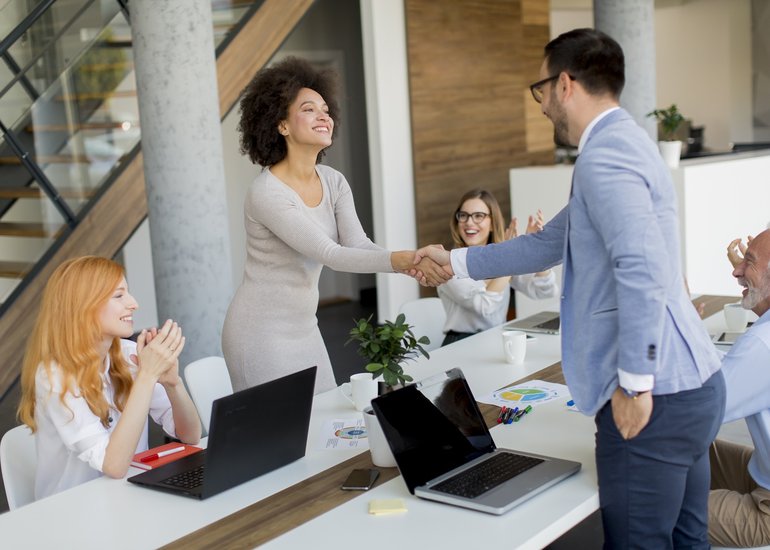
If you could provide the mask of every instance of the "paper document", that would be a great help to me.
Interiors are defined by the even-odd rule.
[[[336,419],[325,422],[323,426],[319,445],[321,449],[342,449],[359,448],[363,449],[368,448],[368,443],[366,427],[363,418],[353,418],[351,419]]]
[[[506,387],[495,391],[490,394],[478,399],[478,401],[492,405],[498,406],[515,407],[530,405],[534,407],[541,404],[546,403],[555,399],[569,396],[569,392],[566,385],[537,380],[533,380],[519,384]]]

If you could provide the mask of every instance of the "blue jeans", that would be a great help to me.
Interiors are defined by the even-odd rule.
[[[708,501],[710,478],[708,448],[716,436],[724,416],[725,386],[721,372],[717,372],[700,388],[667,395],[653,396],[653,411],[648,425],[634,439],[624,440],[615,426],[610,401],[596,414],[596,456],[600,501],[606,548],[646,548],[660,550],[670,548],[710,548],[707,535],[708,521]]]

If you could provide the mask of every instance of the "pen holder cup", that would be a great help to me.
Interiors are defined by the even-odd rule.
[[[363,410],[363,414],[366,427],[372,461],[375,466],[384,467],[395,467],[396,463],[395,459],[388,443],[381,428],[379,421],[370,405]]]

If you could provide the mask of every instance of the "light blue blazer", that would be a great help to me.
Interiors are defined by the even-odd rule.
[[[587,414],[593,415],[605,404],[618,385],[618,367],[629,373],[655,375],[654,395],[669,394],[700,387],[720,366],[719,356],[687,294],[680,265],[680,245],[676,198],[669,171],[653,142],[625,110],[619,109],[602,118],[591,132],[575,165],[570,202],[539,232],[489,246],[468,248],[467,265],[470,277],[478,279],[540,271],[564,263],[561,301],[562,367],[575,403]]]

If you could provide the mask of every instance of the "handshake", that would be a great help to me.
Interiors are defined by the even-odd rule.
[[[423,286],[435,287],[442,284],[454,276],[450,261],[450,252],[444,249],[443,245],[429,245],[415,251],[403,251],[394,253],[395,257],[393,261],[395,270],[414,278]]]

